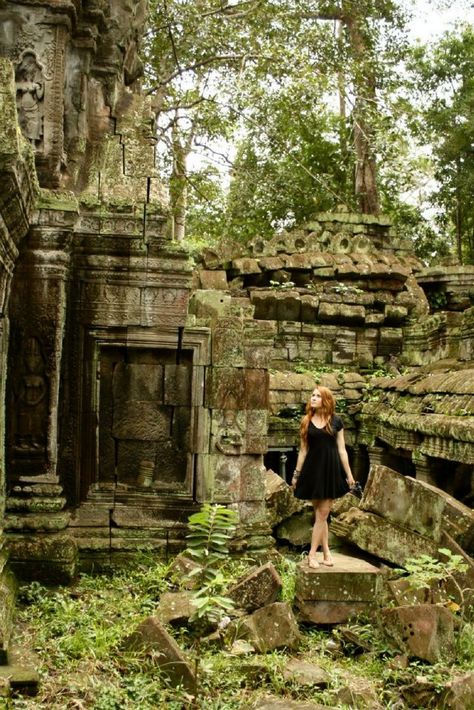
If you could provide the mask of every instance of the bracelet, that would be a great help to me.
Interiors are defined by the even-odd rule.
[[[295,469],[293,473],[293,477],[297,477],[296,478],[299,476],[300,472],[299,470]]]

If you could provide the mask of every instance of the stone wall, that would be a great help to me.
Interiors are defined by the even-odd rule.
[[[245,254],[240,247],[205,252],[200,275],[201,286],[218,283],[236,300],[252,309],[246,328],[270,362],[270,412],[267,463],[287,475],[295,462],[298,443],[298,426],[308,395],[316,383],[330,387],[336,395],[337,406],[345,422],[346,437],[355,473],[364,480],[370,463],[386,463],[397,470],[432,482],[469,501],[473,495],[473,466],[470,437],[473,413],[470,394],[472,355],[472,267],[425,268],[415,258],[404,241],[397,238],[387,219],[344,214],[318,214],[313,222],[294,232],[277,235],[267,243],[256,239]]]

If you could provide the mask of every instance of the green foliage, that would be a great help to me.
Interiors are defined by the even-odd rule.
[[[442,310],[447,306],[447,296],[445,292],[441,290],[434,291],[427,292],[427,298],[432,312]]]
[[[474,33],[472,25],[465,23],[452,32],[447,33],[437,42],[428,47],[418,47],[413,50],[411,67],[418,94],[417,98],[420,109],[420,119],[412,125],[420,140],[431,145],[434,161],[434,184],[429,197],[431,203],[437,211],[436,220],[439,228],[455,246],[457,255],[462,262],[474,264],[474,208],[471,197],[474,189],[474,155],[472,149],[474,138],[474,122],[472,118],[474,106]]]
[[[453,553],[448,549],[440,547],[439,551],[443,556],[444,560],[438,560],[427,554],[423,554],[414,558],[408,558],[404,564],[404,568],[409,574],[410,587],[413,589],[429,589],[433,583],[448,579],[454,574],[458,572],[465,572],[468,567],[462,556]]]
[[[190,621],[204,620],[204,622],[218,623],[224,614],[232,609],[234,605],[231,599],[225,596],[222,592],[228,581],[220,569],[223,561],[227,559],[229,552],[229,546],[236,528],[237,513],[226,507],[209,503],[204,503],[200,511],[189,517],[189,532],[186,537],[187,541],[187,552],[199,566],[192,570],[189,574],[189,578],[195,580],[197,585],[197,590],[193,595],[192,603],[195,609]]]

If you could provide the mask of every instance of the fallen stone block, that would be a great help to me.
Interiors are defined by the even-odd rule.
[[[401,567],[408,558],[416,557],[422,554],[427,554],[438,558],[438,545],[432,540],[389,522],[375,514],[353,508],[332,521],[331,526],[334,533],[339,537],[352,543],[361,549],[379,558]]]
[[[448,533],[467,553],[474,554],[474,510],[465,505],[440,489],[425,482],[419,481],[419,485],[432,492],[443,500],[445,503],[442,523],[444,532]]]
[[[433,699],[438,696],[436,694],[438,689],[435,683],[431,680],[423,676],[417,676],[414,682],[400,687],[400,693],[407,706],[411,708],[427,708],[434,707]]]
[[[448,663],[453,662],[455,655],[455,640],[454,635],[456,620],[452,613],[444,607],[428,604],[423,604],[412,606],[401,606],[381,610],[383,627],[390,638],[394,640],[400,650],[405,651],[411,656],[433,663],[441,661]]]
[[[323,689],[327,688],[330,684],[330,677],[327,671],[315,664],[311,663],[295,658],[288,661],[283,670],[283,675],[284,679],[293,683],[301,687],[304,686],[317,687]]]
[[[337,552],[333,552],[334,567],[327,567],[321,564],[317,569],[309,568],[305,561],[298,565],[296,574],[295,605],[297,609],[298,618],[302,621],[320,624],[332,624],[345,622],[350,617],[372,608],[378,597],[382,582],[382,574],[378,567],[362,559],[342,554]]]
[[[194,589],[197,585],[198,581],[197,577],[189,577],[189,574],[194,570],[200,568],[200,565],[189,557],[187,557],[183,554],[178,554],[171,565],[169,570],[172,581],[178,585],[187,589]]]
[[[347,685],[339,689],[335,696],[338,704],[355,710],[384,710],[378,699],[374,688],[370,681],[360,678],[352,678]]]
[[[264,653],[279,648],[288,648],[295,649],[300,643],[300,634],[297,623],[290,605],[285,602],[276,602],[256,611],[251,615],[240,620],[239,627],[239,635],[251,642],[258,652]]]
[[[267,470],[265,474],[265,484],[266,488],[265,499],[269,525],[272,528],[295,513],[303,509],[304,503],[294,497],[292,489],[283,479],[283,478],[271,470]]]
[[[192,593],[188,591],[182,592],[166,592],[161,595],[156,614],[160,621],[165,624],[169,623],[179,625],[187,623],[195,608],[192,604]]]
[[[40,680],[38,672],[33,669],[24,667],[20,665],[10,665],[0,666],[0,680],[6,681],[12,693],[29,696],[35,696],[38,692]]]
[[[456,677],[446,684],[445,688],[440,697],[439,706],[446,710],[466,710],[469,708],[474,708],[474,672],[469,672],[461,676]]]
[[[351,493],[347,493],[334,501],[331,510],[331,516],[336,517],[346,512],[352,508],[357,508],[360,504],[360,499],[356,496]]]
[[[235,603],[238,608],[251,611],[275,602],[282,587],[282,583],[281,579],[272,563],[269,562],[253,570],[239,581],[232,587],[228,590],[227,594]]]
[[[153,652],[153,656],[162,673],[175,685],[182,685],[191,693],[195,693],[196,683],[195,676],[191,666],[176,642],[156,617],[147,617],[136,629],[133,633],[124,640],[123,644],[124,650],[140,652],[147,654]]]
[[[309,545],[311,538],[314,514],[313,509],[309,507],[287,518],[274,529],[274,534],[277,539],[286,541],[295,546],[300,546]]]
[[[379,465],[372,465],[360,504],[360,509],[369,512],[377,514],[390,522],[439,542],[441,533],[445,503],[444,499],[435,492],[425,487],[413,478],[405,476],[385,466]]]

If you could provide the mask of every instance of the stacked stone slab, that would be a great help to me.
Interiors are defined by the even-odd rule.
[[[371,467],[369,477],[359,506],[341,514],[333,522],[333,531],[339,536],[372,555],[401,567],[408,558],[426,554],[438,557],[445,506],[444,497],[434,490],[428,489],[412,478],[403,476],[384,466],[376,465]]]

